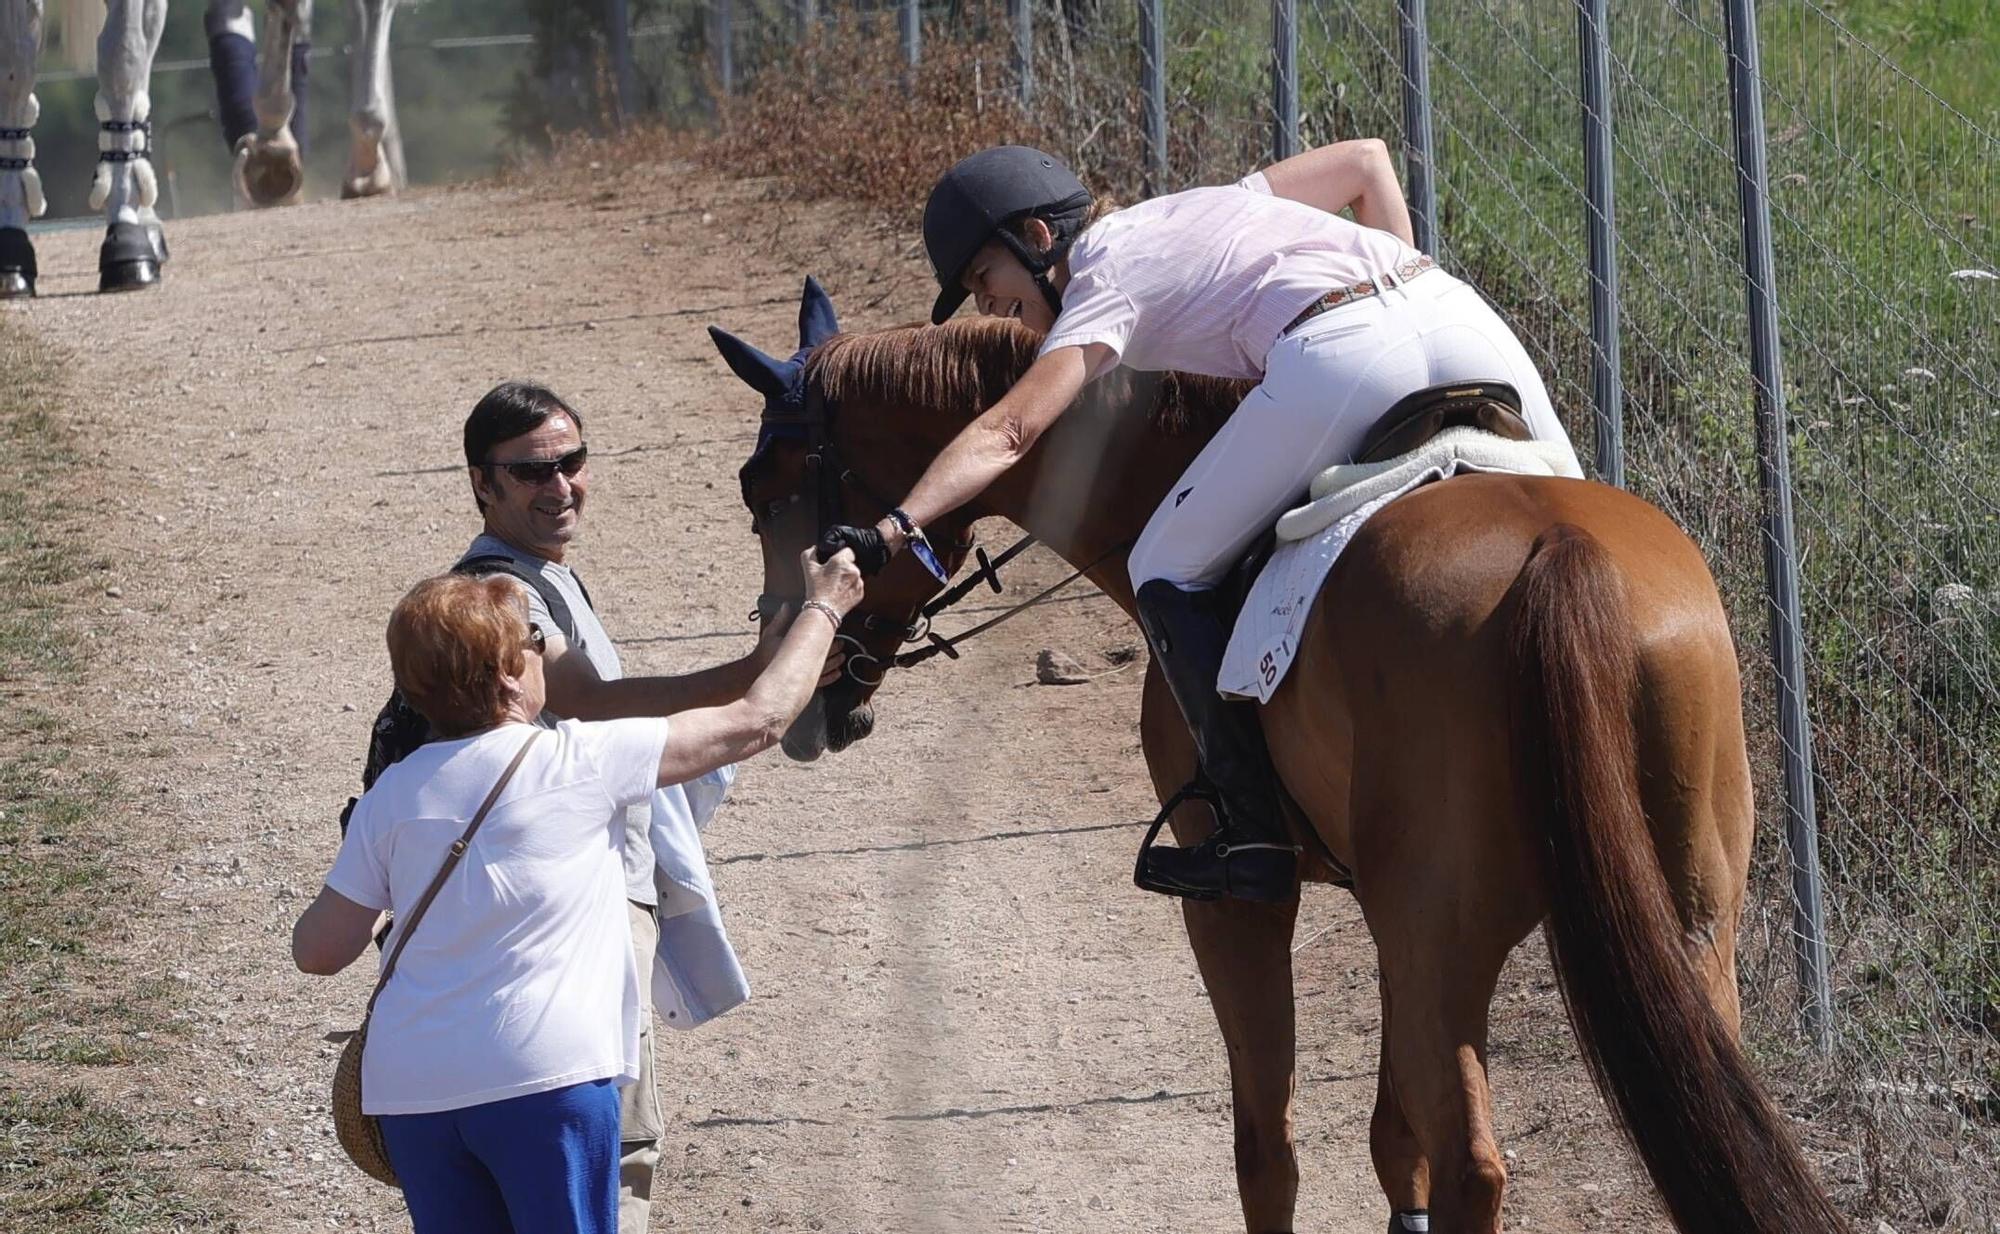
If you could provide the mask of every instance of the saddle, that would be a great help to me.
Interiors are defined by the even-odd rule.
[[[1405,397],[1391,407],[1365,437],[1353,460],[1358,463],[1375,463],[1409,454],[1451,428],[1470,427],[1513,441],[1532,441],[1532,433],[1523,414],[1518,391],[1508,383],[1492,381],[1450,383],[1432,386]]]

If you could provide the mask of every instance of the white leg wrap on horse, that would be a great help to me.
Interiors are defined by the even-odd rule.
[[[31,132],[39,114],[38,100],[31,92],[25,96],[25,106],[0,107],[0,227],[20,227],[28,219],[39,217],[46,211],[46,201],[39,175],[33,165],[35,147]]]
[[[150,159],[151,143],[149,79],[153,60],[163,30],[166,8],[164,0],[112,0],[98,45],[99,91],[96,99],[100,155],[90,199],[93,207],[105,210],[108,223],[148,223],[157,195],[157,185]]]
[[[39,177],[32,164],[35,148],[31,132],[39,116],[39,103],[33,91],[42,32],[42,0],[0,0],[0,228],[23,228],[29,219],[40,215],[47,209]]]

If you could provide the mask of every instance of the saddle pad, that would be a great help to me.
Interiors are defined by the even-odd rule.
[[[1471,471],[1582,478],[1568,447],[1562,442],[1514,442],[1473,429],[1453,429],[1405,456],[1375,464],[1353,464],[1332,466],[1314,480],[1308,493],[1314,500],[1283,515],[1277,524],[1280,542],[1249,591],[1229,642],[1218,678],[1219,693],[1267,703],[1291,667],[1303,628],[1322,584],[1343,550],[1367,520],[1391,501],[1424,484]]]

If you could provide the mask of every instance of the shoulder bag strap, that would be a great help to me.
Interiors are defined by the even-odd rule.
[[[467,850],[471,841],[499,796],[525,758],[530,748],[544,730],[537,729],[528,736],[476,812],[462,836],[453,843],[440,869],[412,911],[387,959],[374,991],[370,998],[366,1015],[370,1015],[379,995],[394,971],[399,957],[432,902]]]

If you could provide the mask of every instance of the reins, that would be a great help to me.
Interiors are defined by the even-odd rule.
[[[965,539],[954,544],[954,566],[962,563],[968,551],[977,559],[977,569],[922,606],[916,618],[903,628],[903,642],[928,641],[925,647],[897,654],[886,660],[886,667],[911,668],[941,654],[956,661],[962,644],[1051,599],[1109,559],[1130,548],[1134,540],[1123,541],[1043,591],[968,630],[947,638],[932,629],[933,619],[955,607],[984,584],[996,594],[1005,594],[999,571],[1039,541],[1029,533],[994,558],[975,545],[969,531]],[[842,462],[831,433],[832,412],[826,399],[809,382],[799,410],[775,412],[768,402],[761,422],[765,432],[791,430],[805,437],[807,480],[819,535],[843,520],[842,490],[851,484],[884,510],[890,507]],[[858,640],[843,633],[836,637],[854,647],[844,666],[848,677],[866,688],[880,684],[881,676],[863,677],[863,666],[885,663],[862,648]],[[865,630],[879,629],[881,614],[863,614],[859,621]],[[761,616],[777,597],[760,596],[756,616]]]

